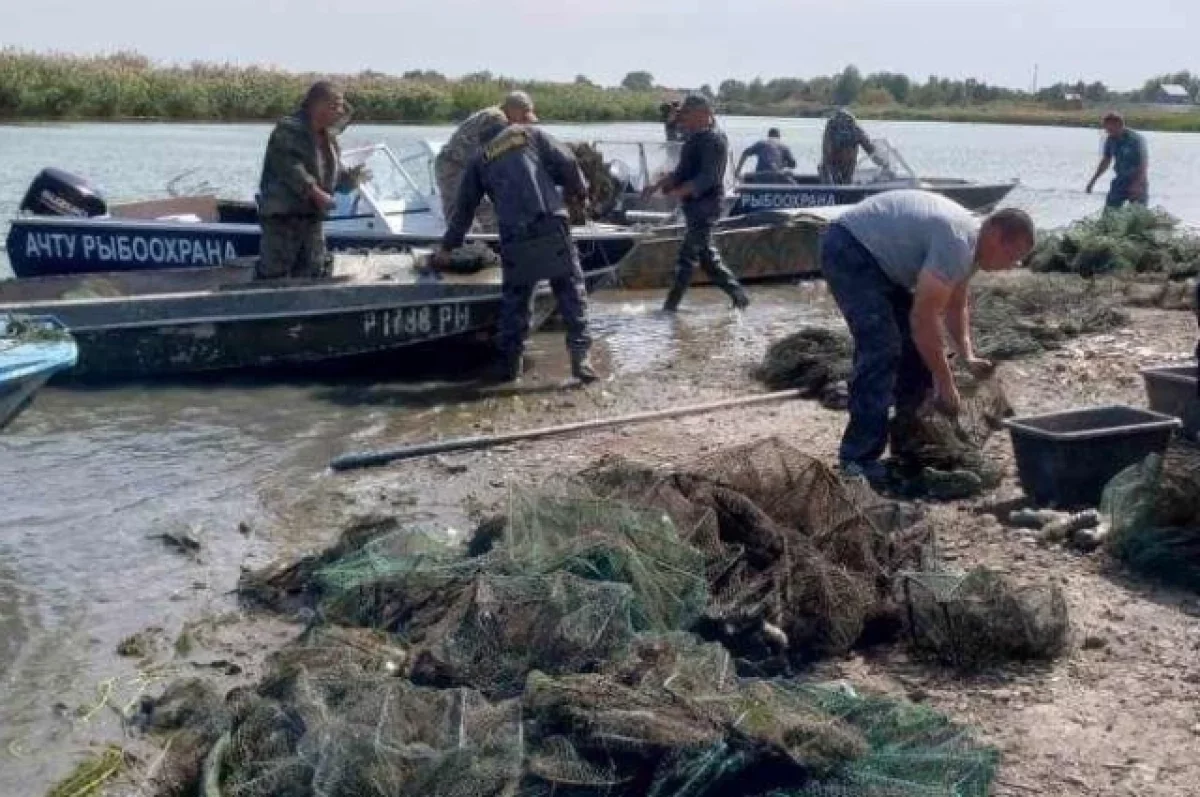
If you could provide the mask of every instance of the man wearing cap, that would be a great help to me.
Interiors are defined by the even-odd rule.
[[[435,177],[442,204],[444,219],[449,224],[456,206],[456,197],[464,170],[481,148],[480,136],[482,131],[492,128],[497,124],[532,124],[538,121],[531,96],[524,91],[514,91],[507,95],[500,105],[488,107],[474,113],[461,124],[435,157],[434,164]],[[481,229],[492,230],[496,227],[491,203],[486,201],[475,214]]]
[[[1106,199],[1106,208],[1119,208],[1127,203],[1145,205],[1148,201],[1148,153],[1144,137],[1127,127],[1122,115],[1111,111],[1103,117],[1102,123],[1106,136],[1102,160],[1086,189],[1091,194],[1095,184],[1109,167],[1115,165],[1115,175]]]
[[[848,110],[840,107],[827,122],[823,135],[822,160],[818,172],[825,183],[838,185],[849,184],[852,180],[856,169],[859,147],[881,167],[886,167],[886,162],[876,153],[876,149],[867,134]]]
[[[724,133],[717,128],[711,103],[705,95],[691,94],[683,101],[679,114],[679,123],[688,134],[681,150],[679,162],[674,170],[646,189],[647,196],[662,191],[681,201],[686,223],[686,231],[679,251],[673,283],[662,309],[675,313],[688,287],[697,262],[704,269],[713,283],[729,295],[735,307],[742,309],[749,305],[749,300],[744,290],[730,271],[722,262],[712,238],[714,225],[721,215],[725,191],[724,182],[728,161],[728,142]]]
[[[581,211],[587,204],[587,187],[574,154],[550,135],[533,126],[494,119],[478,131],[482,150],[465,167],[441,250],[433,258],[434,267],[445,265],[451,251],[461,245],[483,196],[491,198],[498,221],[503,276],[501,313],[498,340],[501,357],[496,370],[499,381],[509,382],[519,378],[535,288],[540,281],[548,279],[566,327],[566,342],[573,376],[586,384],[598,378],[588,356],[592,342],[588,322],[585,284],[577,251],[571,235],[568,205]],[[561,185],[567,202],[558,192]]]
[[[742,170],[747,160],[751,157],[756,157],[755,174],[777,174],[796,167],[797,163],[790,149],[781,141],[781,134],[778,128],[770,128],[766,139],[760,140],[744,151],[735,169],[735,177],[740,179]]]

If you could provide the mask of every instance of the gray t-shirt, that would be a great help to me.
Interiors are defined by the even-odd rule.
[[[944,281],[957,284],[970,277],[974,269],[976,245],[981,222],[962,206],[943,196],[922,190],[894,190],[869,197],[841,215],[838,220],[876,259],[887,276],[900,285],[913,290],[923,269],[927,269]]]

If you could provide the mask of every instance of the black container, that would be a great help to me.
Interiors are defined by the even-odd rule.
[[[1027,495],[1038,505],[1071,508],[1097,506],[1107,483],[1124,469],[1143,460],[1149,453],[1164,453],[1174,430],[1180,426],[1180,420],[1156,412],[1125,406],[1114,405],[1070,410],[1062,412],[1005,420],[1011,436],[1020,482]]]
[[[1200,394],[1198,386],[1198,370],[1196,364],[1183,366],[1165,366],[1141,369],[1141,373],[1145,381],[1150,408],[1154,411],[1182,419],[1184,435],[1194,440],[1200,435]]]

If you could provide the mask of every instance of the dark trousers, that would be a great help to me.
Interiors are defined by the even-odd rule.
[[[723,262],[720,255],[713,242],[713,222],[705,220],[689,220],[678,254],[673,285],[668,295],[667,304],[673,307],[678,305],[689,287],[695,269],[698,263],[714,284],[735,299],[744,296],[744,291],[733,274]]]
[[[573,262],[570,270],[548,281],[566,328],[566,347],[573,357],[581,357],[590,351],[592,340],[589,327],[586,286],[578,256],[574,243],[570,241],[568,250]],[[498,346],[505,359],[514,360],[522,355],[530,327],[533,299],[539,280],[514,279],[509,276],[516,271],[510,265],[505,267],[505,278],[502,285],[501,311],[498,334]]]
[[[1136,204],[1144,206],[1148,204],[1148,191],[1147,197],[1131,198],[1129,195],[1129,191],[1131,180],[1122,178],[1114,178],[1111,184],[1106,199],[1106,208],[1118,208],[1123,207],[1126,203],[1131,204]]]
[[[908,289],[893,282],[883,271],[876,259],[846,228],[834,223],[824,235],[821,244],[821,269],[829,288],[846,320],[854,340],[853,370],[849,385],[849,421],[840,446],[839,457],[842,462],[873,462],[881,457],[887,445],[889,410],[894,405],[900,410],[915,410],[925,399],[932,385],[932,377],[915,347],[910,322],[913,299]]]
[[[283,217],[265,217],[261,219],[262,231],[259,260],[256,267],[256,279],[301,278],[315,278],[329,275],[332,264],[327,254],[321,217],[287,216]]]

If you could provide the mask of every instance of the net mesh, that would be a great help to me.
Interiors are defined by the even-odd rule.
[[[871,617],[893,611],[897,569],[915,563],[929,531],[912,511],[880,500],[862,486],[846,487],[820,462],[774,440],[731,449],[680,470],[661,472],[626,461],[609,461],[546,493],[513,491],[505,519],[489,522],[469,547],[452,546],[429,530],[380,527],[373,539],[359,535],[293,569],[274,570],[296,593],[310,598],[318,622],[271,659],[257,688],[232,691],[217,710],[215,763],[200,780],[224,797],[659,795],[985,795],[996,767],[996,755],[937,713],[886,697],[860,696],[848,687],[746,677],[746,670],[844,651],[862,638]],[[246,583],[256,599],[280,584],[252,576]],[[296,572],[307,572],[311,585],[297,593]]]
[[[1109,550],[1135,570],[1164,581],[1200,591],[1200,448],[1190,443],[1181,440],[1172,442],[1165,455],[1150,454],[1146,460],[1118,474],[1107,486],[1102,501],[1102,512],[1111,526],[1108,542]]]
[[[1055,584],[1019,585],[1000,573],[984,568],[978,568],[966,573],[930,572],[905,574],[902,584],[911,634],[917,648],[931,653],[947,663],[966,669],[978,669],[1010,661],[1053,659],[1062,653],[1068,644],[1070,628],[1067,604],[1062,590]]]

